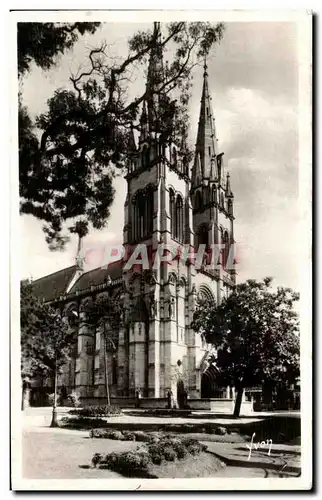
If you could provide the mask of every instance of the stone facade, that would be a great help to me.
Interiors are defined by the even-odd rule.
[[[162,56],[157,58],[152,50],[147,85],[149,90],[147,100],[143,104],[140,135],[137,146],[134,134],[129,145],[128,172],[126,176],[127,194],[124,209],[123,245],[126,250],[124,258],[105,269],[83,273],[80,265],[75,270],[75,274],[66,284],[66,289],[52,301],[67,314],[72,308],[77,309],[79,321],[69,327],[78,329],[78,343],[74,358],[60,376],[59,385],[65,385],[68,390],[75,389],[85,398],[102,398],[105,394],[106,368],[111,397],[133,397],[139,387],[144,398],[165,398],[170,388],[174,395],[184,387],[192,398],[200,398],[202,394],[202,383],[210,383],[211,377],[202,375],[209,369],[208,359],[210,348],[190,327],[198,296],[219,302],[235,284],[235,273],[221,266],[217,269],[217,262],[199,269],[191,259],[172,258],[170,262],[155,265],[161,243],[167,248],[182,247],[198,250],[200,244],[209,247],[220,243],[226,245],[221,254],[226,257],[234,238],[233,196],[229,176],[225,171],[222,154],[218,149],[211,99],[208,88],[208,73],[205,65],[195,156],[192,168],[180,160],[180,149],[173,143],[162,144],[156,120],[160,105],[154,94],[157,79],[151,77],[162,72]],[[111,294],[124,304],[120,329],[116,337],[116,346],[105,345],[106,334],[101,328],[94,329],[86,322],[86,302],[104,293]],[[147,257],[150,269],[143,270],[140,264]],[[135,264],[128,267],[129,259]]]

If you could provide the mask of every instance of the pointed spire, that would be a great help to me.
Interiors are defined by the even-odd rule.
[[[84,259],[82,253],[82,247],[83,237],[81,233],[77,233],[78,235],[77,251],[76,258],[76,266],[79,270],[83,270],[84,268]]]
[[[192,184],[195,186],[199,186],[202,181],[202,171],[201,166],[200,155],[201,154],[197,153],[195,160],[194,166],[192,172]]]
[[[137,148],[134,133],[133,125],[132,123],[131,128],[128,137],[128,143],[127,145],[129,153],[135,153],[137,152]]]
[[[159,122],[160,100],[159,90],[164,80],[163,51],[161,36],[161,26],[160,22],[154,22],[153,38],[155,42],[152,48],[151,48],[146,88],[148,97],[147,96],[148,121],[150,130],[157,130]]]
[[[203,84],[201,101],[198,128],[196,144],[196,159],[200,154],[201,167],[203,176],[201,177],[204,179],[216,180],[211,176],[215,173],[210,160],[217,155],[217,143],[211,99],[209,92],[208,79],[208,69],[206,57],[204,63]]]
[[[218,173],[216,159],[217,158],[213,157],[211,158],[210,167],[210,179],[213,180],[217,180],[218,178]]]
[[[147,139],[148,135],[148,122],[147,111],[146,100],[144,100],[143,103],[142,108],[142,112],[140,120],[140,126],[141,130],[140,132],[139,141],[140,143],[145,141]]]

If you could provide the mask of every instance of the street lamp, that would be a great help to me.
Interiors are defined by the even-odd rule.
[[[117,350],[116,345],[112,339],[110,333],[108,336],[106,329],[106,319],[105,317],[103,321],[104,343],[104,359],[105,379],[106,391],[107,401],[107,405],[110,406],[110,395],[109,386],[108,369],[107,350],[108,342],[110,342],[115,353]],[[109,320],[108,319],[109,331],[109,333],[111,329],[111,325]]]

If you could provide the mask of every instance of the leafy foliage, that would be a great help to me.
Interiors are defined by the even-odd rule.
[[[103,405],[105,406],[93,406],[74,410],[70,410],[70,414],[76,415],[84,417],[90,417],[111,416],[120,415],[122,414],[122,410],[120,407],[116,406],[109,406]]]
[[[29,71],[32,62],[43,69],[48,69],[57,62],[57,58],[67,50],[72,48],[78,39],[87,32],[94,33],[101,23],[76,23],[72,24],[60,23],[59,24],[49,23],[20,22],[18,25],[17,42],[18,46],[18,71],[20,76]]]
[[[105,293],[96,297],[96,300],[90,300],[85,303],[85,310],[87,322],[94,326],[103,326],[103,329],[106,341],[106,346],[113,351],[116,351],[118,343],[118,335],[119,327],[122,315],[123,307],[122,301],[119,296],[114,296],[111,294]]]
[[[104,46],[90,50],[88,67],[70,78],[74,90],[58,89],[48,101],[48,110],[37,118],[34,129],[30,123],[25,131],[26,117],[22,109],[19,115],[20,141],[19,147],[21,212],[33,215],[43,221],[47,241],[51,248],[63,248],[68,238],[63,229],[63,224],[68,221],[73,224],[68,231],[75,232],[75,221],[80,220],[85,226],[89,224],[98,229],[103,228],[109,216],[109,211],[114,198],[113,179],[117,173],[122,173],[127,166],[129,147],[134,129],[140,133],[141,127],[138,118],[143,101],[152,96],[159,103],[156,124],[159,131],[161,144],[176,143],[180,149],[178,154],[186,164],[191,160],[191,153],[186,142],[189,122],[187,112],[190,95],[192,69],[210,50],[213,45],[221,40],[224,28],[222,24],[176,22],[166,25],[165,37],[160,41],[158,30],[138,32],[128,41],[129,55],[121,62],[109,56]],[[93,32],[97,25],[83,26],[78,25],[66,39],[66,27],[48,25],[43,35],[51,40],[51,30],[57,34],[56,53],[51,44],[38,56],[37,50],[38,42],[33,32],[29,35],[32,47],[21,53],[21,74],[28,70],[31,58],[45,70],[51,65],[56,54],[71,46],[78,34],[86,31]],[[144,92],[131,100],[128,96],[132,73],[140,65],[147,65],[151,53],[160,66],[161,52],[172,51],[172,60],[165,63],[160,74],[149,75],[154,82],[153,90],[147,86]],[[38,142],[36,131],[42,136]]]
[[[150,439],[150,444],[144,445],[136,450],[132,450],[127,452],[117,453],[111,453],[104,456],[100,454],[94,454],[92,461],[93,467],[102,466],[120,472],[124,475],[135,475],[147,471],[148,467],[152,464],[160,465],[164,461],[172,462],[178,459],[180,460],[185,458],[189,455],[196,455],[207,450],[207,446],[203,445],[194,439],[183,439],[166,435],[160,437],[157,443]],[[147,433],[147,436],[153,437]]]
[[[74,391],[70,393],[67,398],[68,402],[71,406],[75,408],[79,407],[81,403],[80,400],[80,396],[78,392]]]
[[[299,324],[297,314],[293,307],[295,302],[299,299],[299,295],[290,289],[280,287],[274,292],[270,289],[272,281],[270,277],[262,281],[250,280],[236,286],[232,294],[222,300],[219,305],[207,302],[200,303],[195,313],[192,326],[195,331],[205,336],[206,341],[214,345],[217,349],[216,365],[220,368],[223,385],[235,385],[238,389],[270,381],[274,384],[282,384],[287,385],[294,382],[299,375],[300,350],[299,339]]]
[[[33,295],[32,284],[26,280],[21,283],[21,307],[20,311],[21,325],[21,365],[22,379],[32,377],[39,374],[51,376],[55,372],[55,368],[59,369],[69,359],[71,351],[74,347],[76,339],[74,330],[69,329],[66,318],[62,318],[60,313],[55,310],[49,305],[41,302],[38,298]]]

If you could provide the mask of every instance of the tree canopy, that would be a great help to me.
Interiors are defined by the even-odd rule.
[[[38,375],[49,376],[53,375],[56,369],[64,365],[69,358],[76,341],[76,335],[75,330],[69,328],[67,318],[62,318],[61,314],[48,304],[42,302],[33,294],[32,285],[28,280],[21,283],[21,304],[20,309],[21,331],[21,367],[22,379],[31,378]]]
[[[105,226],[114,197],[113,178],[126,167],[129,149],[134,131],[140,132],[139,114],[143,103],[151,91],[148,87],[135,97],[129,97],[132,76],[139,65],[147,67],[150,54],[154,51],[168,52],[169,61],[165,61],[162,70],[162,78],[153,90],[161,104],[159,111],[160,142],[177,142],[182,160],[187,163],[191,158],[191,152],[187,144],[188,118],[187,112],[190,94],[192,68],[208,54],[212,46],[221,40],[224,28],[222,24],[177,22],[165,25],[162,39],[155,23],[154,29],[138,32],[128,40],[128,54],[122,59],[109,56],[106,44],[90,50],[88,62],[78,73],[69,77],[73,89],[57,89],[48,102],[48,110],[36,119],[36,123],[32,125],[25,109],[21,105],[19,121],[19,149],[21,212],[32,215],[43,221],[47,241],[52,248],[63,248],[70,235],[64,231],[64,223],[71,223],[69,231],[75,232],[75,221],[99,229]],[[38,40],[33,29],[30,35],[30,49],[21,52],[22,61],[19,65],[21,74],[28,70],[31,58],[45,70],[55,59],[55,55],[71,45],[86,30],[92,32],[97,26],[78,26],[70,33],[66,27],[49,25],[42,35],[51,40],[50,30],[63,30],[58,32],[56,52],[47,48],[39,55],[37,51]]]
[[[217,348],[216,364],[220,370],[222,383],[235,386],[241,395],[244,388],[262,384],[269,381],[273,384],[282,384],[286,385],[294,383],[299,374],[300,355],[299,326],[298,316],[294,308],[294,304],[299,298],[299,294],[288,288],[279,287],[275,292],[271,290],[272,278],[266,278],[262,281],[249,280],[236,286],[233,292],[219,304],[207,302],[200,303],[195,312],[192,327],[205,337],[206,341]],[[239,414],[239,408],[235,408],[235,413]],[[235,403],[240,406],[241,399]]]
[[[123,312],[123,305],[119,296],[114,296],[110,293],[106,292],[93,299],[89,299],[85,304],[84,309],[86,316],[86,321],[91,325],[96,327],[99,326],[104,326],[104,331],[106,346],[113,351],[117,350],[118,342],[119,329]]]
[[[48,69],[57,62],[58,57],[67,50],[71,49],[81,36],[86,33],[94,33],[100,24],[87,22],[83,23],[77,22],[72,24],[64,23],[47,23],[25,22],[20,22],[18,25],[17,39],[18,57],[18,72],[20,76],[30,71],[30,67],[32,62],[43,69]]]

